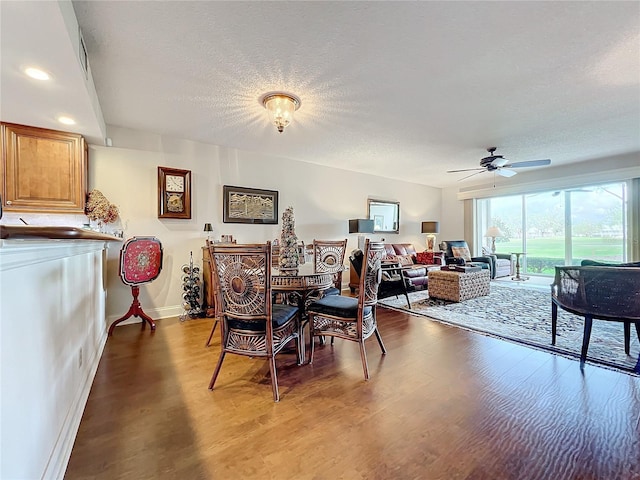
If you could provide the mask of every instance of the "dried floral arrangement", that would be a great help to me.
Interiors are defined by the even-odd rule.
[[[112,223],[118,218],[119,212],[118,207],[114,204],[110,203],[106,197],[98,189],[93,189],[89,194],[85,209],[86,215],[92,220],[104,223]]]

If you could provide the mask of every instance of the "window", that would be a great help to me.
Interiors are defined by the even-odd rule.
[[[491,249],[492,238],[483,237],[489,226],[497,226],[504,235],[495,239],[496,253],[526,252],[523,261],[523,271],[530,275],[554,275],[555,265],[579,265],[582,259],[589,259],[615,263],[627,261],[627,184],[623,182],[570,189],[535,193],[531,194],[480,199],[477,203],[477,223],[483,242],[487,249]]]

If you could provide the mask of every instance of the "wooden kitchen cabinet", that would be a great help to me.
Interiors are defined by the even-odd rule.
[[[87,185],[88,156],[86,143],[82,135],[15,124],[2,123],[0,126],[2,142],[2,161],[0,165],[2,172],[2,205],[5,211],[24,212],[68,213],[84,213]]]

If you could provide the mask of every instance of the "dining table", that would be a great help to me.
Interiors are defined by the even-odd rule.
[[[308,247],[304,252],[303,261],[295,271],[286,271],[278,267],[278,256],[274,255],[271,266],[272,290],[280,296],[294,297],[298,295],[302,297],[300,305],[304,306],[310,294],[330,288],[331,274],[314,273],[313,256]],[[215,317],[215,299],[213,283],[212,263],[209,246],[202,246],[203,279],[203,301],[201,308],[206,317]],[[298,303],[288,302],[298,305]]]
[[[306,314],[306,307],[312,302],[322,297],[325,291],[334,285],[334,275],[330,273],[316,273],[313,261],[304,261],[294,270],[286,270],[279,267],[275,258],[271,266],[271,289],[276,301],[300,307],[303,329],[308,321]],[[202,308],[206,316],[215,318],[215,296],[213,290],[212,263],[208,246],[203,248],[203,303]],[[304,342],[301,342],[303,359],[305,349]],[[304,255],[311,260],[313,255]],[[211,334],[206,344],[208,346],[211,339]]]
[[[332,286],[333,282],[333,273],[319,273],[314,271],[314,265],[310,263],[300,265],[295,271],[281,269],[272,265],[271,280],[272,291],[279,293],[297,293],[304,297],[308,297],[312,292],[320,292]]]

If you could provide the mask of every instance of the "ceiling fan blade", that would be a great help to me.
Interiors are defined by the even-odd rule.
[[[545,166],[551,163],[551,159],[545,159],[541,160],[536,160],[517,162],[510,164],[503,165],[508,168],[534,167],[535,166]]]
[[[501,168],[497,170],[497,174],[504,177],[511,177],[517,174],[517,172],[506,168]]]
[[[499,168],[505,166],[508,162],[508,160],[503,157],[496,157],[491,163],[492,166]]]
[[[483,168],[473,168],[469,169],[453,170],[446,171],[448,172],[445,173],[467,172],[466,171],[486,170]]]
[[[480,171],[474,173],[466,176],[459,179],[457,180],[460,181],[461,181],[465,179],[469,178],[473,176],[485,172],[483,171],[487,171],[484,169],[480,169]]]

